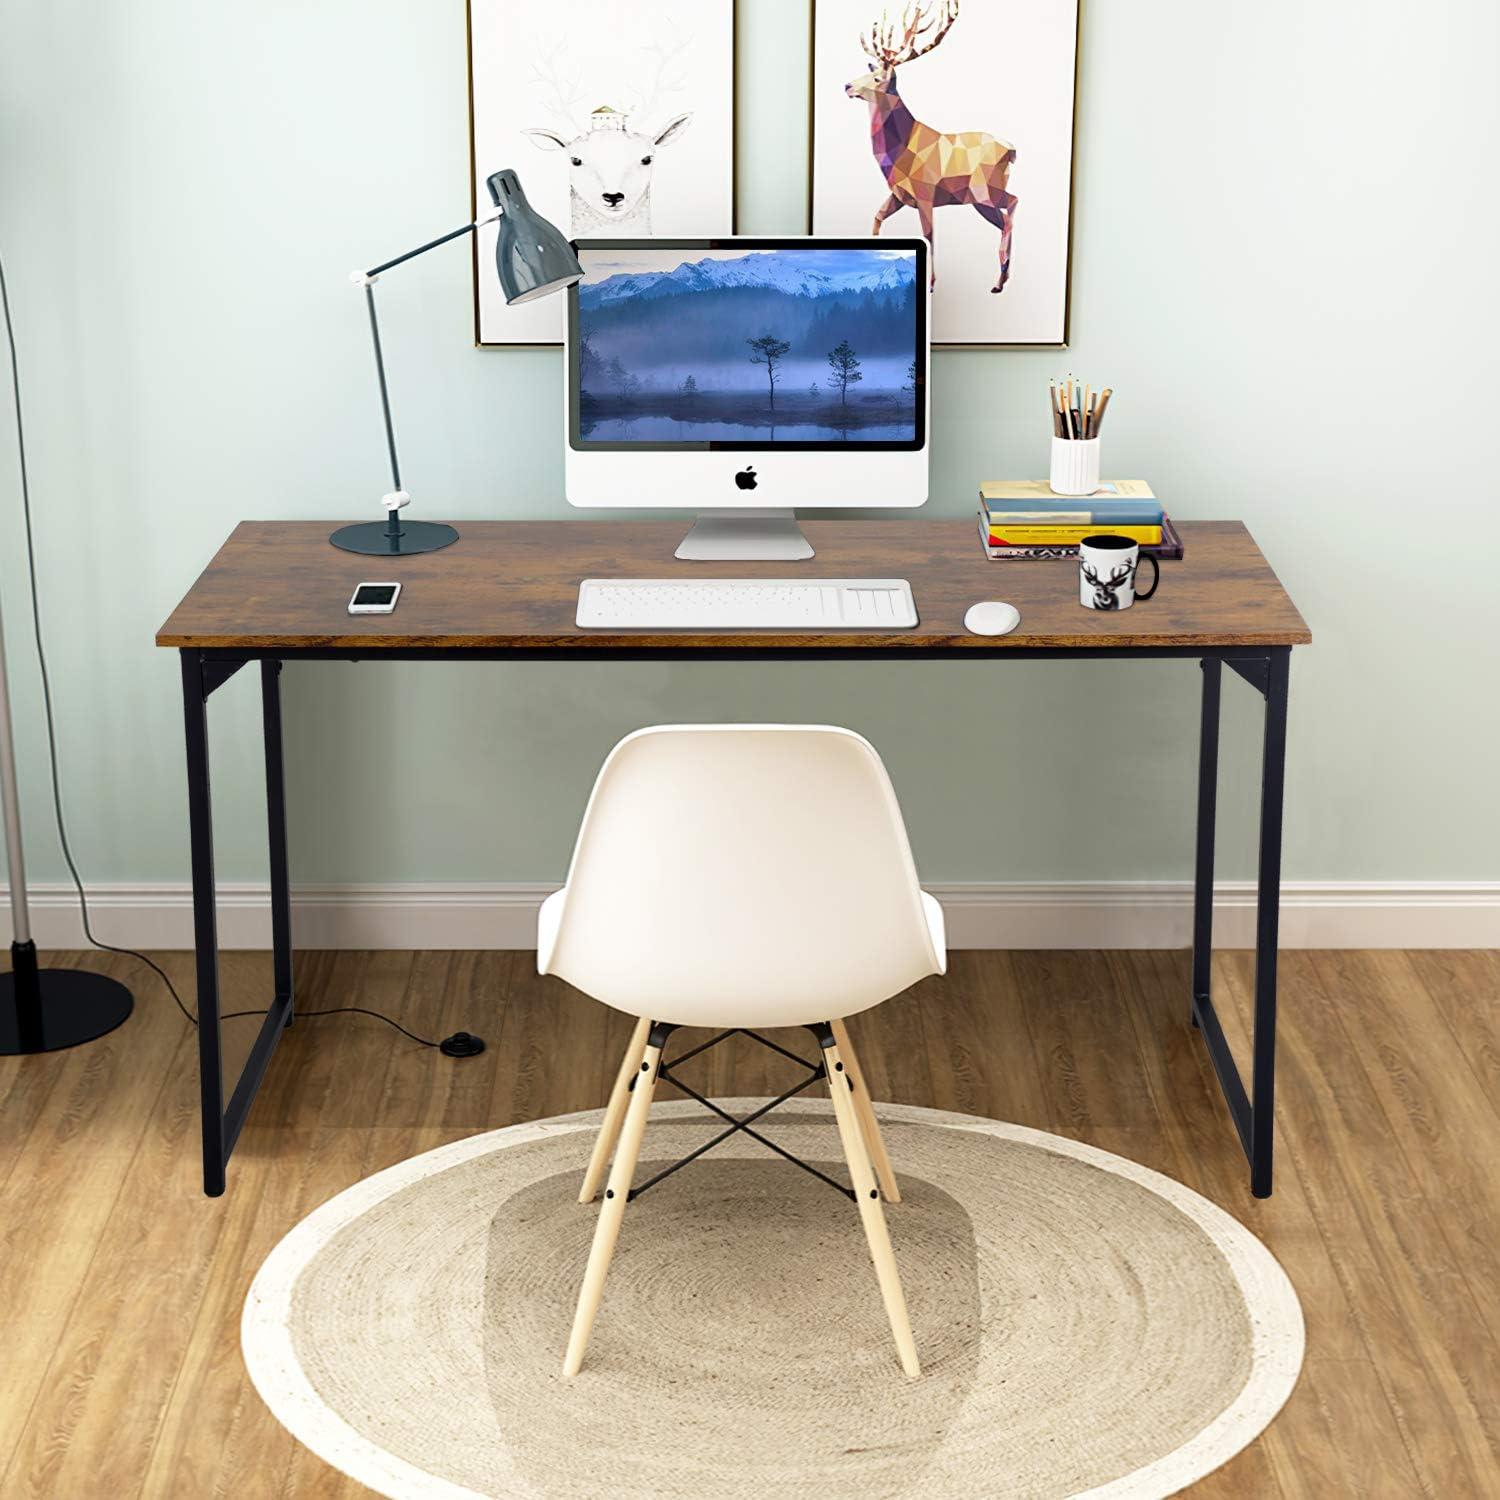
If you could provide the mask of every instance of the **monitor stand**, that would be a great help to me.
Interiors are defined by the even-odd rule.
[[[793,509],[746,509],[719,510],[702,513],[674,553],[678,559],[704,561],[792,561],[813,558],[814,549],[798,527]]]

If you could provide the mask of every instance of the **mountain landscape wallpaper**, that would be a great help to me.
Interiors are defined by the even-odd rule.
[[[581,248],[585,276],[578,289],[579,437],[586,442],[665,444],[677,442],[910,442],[916,435],[918,295],[915,252],[908,250],[810,248],[691,253],[656,249],[591,251]]]

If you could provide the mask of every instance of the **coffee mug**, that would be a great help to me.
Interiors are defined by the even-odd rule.
[[[1127,537],[1109,534],[1099,534],[1084,538],[1079,545],[1080,573],[1080,602],[1084,608],[1109,611],[1127,609],[1138,599],[1150,599],[1159,584],[1159,565],[1154,554],[1141,559],[1139,544]],[[1151,564],[1153,574],[1150,589],[1140,592],[1134,587],[1138,563],[1143,560]]]

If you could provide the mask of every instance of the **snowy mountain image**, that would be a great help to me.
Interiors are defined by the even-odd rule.
[[[587,277],[580,287],[580,306],[591,310],[633,297],[655,297],[732,287],[766,287],[792,295],[815,297],[839,292],[901,289],[914,284],[915,259],[907,252],[875,253],[864,251],[762,251],[724,259],[706,258],[687,260],[666,271],[617,272],[597,281]],[[847,264],[829,264],[847,258]]]
[[[700,443],[704,441],[909,442],[915,434],[918,299],[915,255],[911,250],[819,248],[692,254],[663,249],[593,250],[584,243],[579,249],[586,273],[578,292],[579,439],[584,442]]]

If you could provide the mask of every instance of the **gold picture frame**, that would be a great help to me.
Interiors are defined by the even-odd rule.
[[[739,0],[718,0],[729,9],[729,38],[727,64],[729,76],[728,227],[712,229],[714,235],[737,233],[738,224],[738,165],[739,119],[738,42]],[[466,71],[471,213],[476,218],[488,205],[487,199],[481,202],[481,183],[495,168],[494,164],[481,174],[478,162],[476,111],[475,4],[501,4],[504,0],[466,0],[465,13],[466,39]],[[485,339],[481,299],[482,258],[485,252],[477,233],[471,243],[471,270],[473,334],[475,348],[498,349],[529,348],[560,348],[561,338]],[[567,6],[570,0],[554,0],[553,10]],[[666,228],[660,232],[664,238],[681,237]],[[705,6],[710,0],[695,0],[695,6]],[[566,231],[569,226],[560,219],[556,220]]]
[[[936,303],[941,291],[935,292],[933,348],[1003,349],[1068,348],[1071,338],[1071,297],[1074,250],[1079,94],[1083,40],[1083,0],[1072,0],[1071,66],[1067,74],[1072,95],[1067,111],[1068,133],[1068,160],[1064,189],[1065,221],[1059,241],[1062,271],[1057,337],[976,339],[945,337],[940,331],[943,319]],[[831,9],[858,11],[866,17],[880,19],[883,10],[878,0],[811,0],[809,22],[809,76],[808,99],[809,133],[807,203],[807,222],[810,233],[850,233],[855,227],[847,223],[820,225],[818,213],[818,124],[820,79],[835,70],[820,67],[818,51],[820,10],[825,17]],[[944,0],[929,0],[928,13],[938,25],[945,8]],[[961,17],[963,8],[958,0],[952,0],[952,8]],[[1017,234],[1019,238],[1026,222],[1023,209]],[[885,8],[887,18],[894,7]]]

